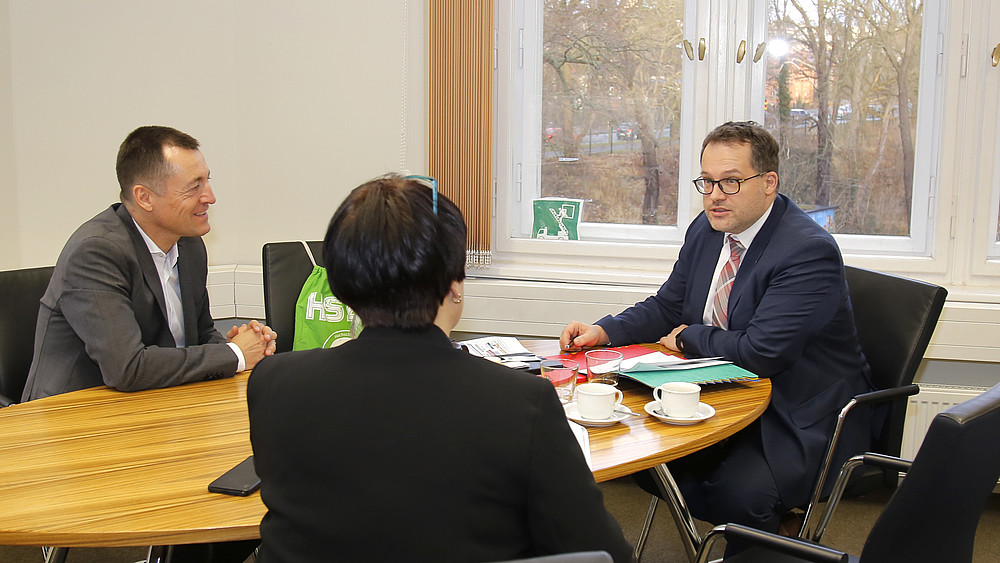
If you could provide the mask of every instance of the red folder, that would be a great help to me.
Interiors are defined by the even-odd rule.
[[[619,351],[623,354],[623,360],[644,355],[656,351],[641,344],[634,344],[620,347],[608,347],[607,349]],[[581,371],[586,370],[586,359],[585,354],[587,350],[583,350],[575,352],[564,352],[557,355],[546,357],[546,359],[570,359],[578,362]],[[587,383],[587,378],[586,373],[579,373],[577,383]],[[672,354],[668,350],[664,353]]]

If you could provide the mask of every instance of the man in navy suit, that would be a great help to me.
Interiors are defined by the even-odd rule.
[[[713,523],[735,522],[777,532],[786,513],[807,503],[837,414],[853,395],[871,390],[869,369],[858,342],[840,251],[834,238],[779,192],[779,146],[768,132],[754,122],[728,122],[711,131],[702,144],[700,177],[693,182],[703,196],[704,212],[691,223],[671,275],[656,294],[615,316],[607,316],[591,325],[571,321],[560,336],[565,349],[656,341],[689,357],[720,356],[772,382],[771,403],[759,420],[728,440],[669,465],[694,516]],[[834,463],[868,447],[870,440],[870,414],[860,411],[848,419]]]

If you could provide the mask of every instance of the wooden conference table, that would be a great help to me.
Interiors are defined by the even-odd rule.
[[[265,509],[258,492],[245,498],[208,493],[207,483],[251,454],[245,390],[248,373],[231,378],[126,394],[103,387],[82,390],[0,409],[3,439],[0,452],[0,545],[95,546],[170,545],[259,538],[259,524]],[[743,428],[763,412],[771,395],[769,381],[749,384],[730,384],[706,388],[702,400],[716,407],[716,417],[693,426],[669,426],[643,413],[643,405],[652,398],[649,388],[622,382],[626,405],[643,415],[610,427],[589,429],[594,476],[600,482],[650,468],[716,442]]]
[[[715,407],[716,415],[705,421],[694,425],[680,426],[666,424],[644,412],[644,405],[653,399],[650,388],[626,378],[620,378],[619,387],[624,393],[623,404],[642,416],[628,418],[613,426],[589,429],[592,467],[595,480],[600,482],[629,475],[674,460],[718,442],[736,433],[760,416],[769,403],[771,385],[768,379],[749,383],[735,383],[703,386],[701,401]],[[523,345],[538,356],[551,356],[559,353],[557,340],[521,340]],[[651,350],[667,351],[663,346],[650,343]]]

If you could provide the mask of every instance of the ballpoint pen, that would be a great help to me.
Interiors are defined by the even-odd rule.
[[[516,353],[512,354],[492,354],[491,357],[502,359],[519,359],[523,358],[537,360],[541,360],[537,355],[529,353]]]

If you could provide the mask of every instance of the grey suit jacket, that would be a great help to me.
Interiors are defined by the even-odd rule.
[[[207,287],[207,254],[201,238],[181,238],[178,242],[178,270],[187,342],[195,345],[177,349],[168,325],[163,291],[150,252],[123,204],[115,204],[78,228],[70,238],[59,257],[49,285],[42,299],[36,329],[34,355],[22,400],[29,400],[104,384],[126,392],[234,375],[237,365],[237,357],[214,326],[209,310]]]

